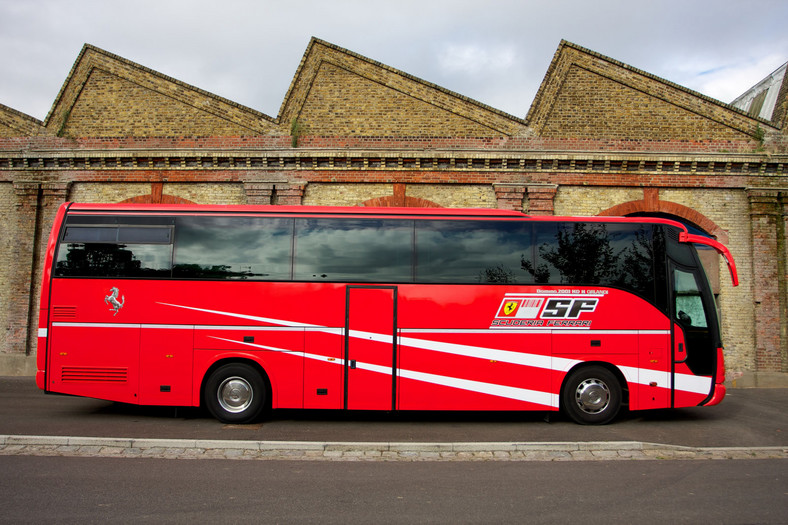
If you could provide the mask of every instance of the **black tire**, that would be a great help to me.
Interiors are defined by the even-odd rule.
[[[608,423],[614,419],[620,410],[622,402],[622,387],[617,377],[609,370],[601,366],[592,365],[577,369],[570,373],[565,382],[561,394],[561,406],[565,413],[576,423],[587,425],[595,424],[600,425]]]
[[[218,420],[225,423],[246,423],[254,421],[260,414],[265,405],[268,392],[266,380],[257,370],[248,365],[240,363],[230,363],[221,366],[212,373],[205,384],[204,395],[203,399],[207,410]]]

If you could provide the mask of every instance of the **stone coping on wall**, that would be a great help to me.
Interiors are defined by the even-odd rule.
[[[0,152],[0,170],[26,170],[47,171],[70,170],[213,170],[217,169],[246,170],[253,169],[288,170],[464,171],[621,173],[690,174],[764,176],[782,176],[788,174],[788,155],[761,156],[737,154],[698,155],[688,154],[596,153],[472,152],[442,151],[413,152],[341,151],[262,151],[240,150],[236,151],[182,150],[101,150]]]

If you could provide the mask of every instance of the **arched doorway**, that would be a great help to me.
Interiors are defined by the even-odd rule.
[[[423,207],[438,208],[442,206],[426,199],[407,196],[405,193],[406,185],[402,183],[395,183],[393,186],[393,194],[389,196],[370,199],[361,203],[362,206],[369,207]]]
[[[193,204],[195,202],[175,196],[166,194],[163,193],[163,183],[159,182],[151,183],[151,193],[146,195],[138,195],[119,202],[123,203],[152,204]]]

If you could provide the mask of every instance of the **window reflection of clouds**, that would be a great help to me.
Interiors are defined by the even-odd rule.
[[[130,249],[133,253],[133,259],[141,261],[141,268],[153,270],[167,270],[171,269],[171,245],[127,245],[127,249]]]
[[[416,238],[418,268],[417,269],[417,280],[423,282],[532,282],[531,276],[521,268],[521,257],[530,258],[532,253],[530,229],[530,225],[519,222],[496,222],[482,223],[470,221],[429,221],[418,224]]]
[[[370,220],[300,219],[296,223],[296,252],[295,279],[302,280],[322,279],[326,280],[387,281],[395,282],[410,281],[412,272],[411,254],[413,221]]]
[[[212,270],[212,275],[197,275],[207,277],[223,277],[232,278],[241,276],[258,277],[269,279],[288,279],[290,275],[290,253],[292,225],[292,219],[229,217],[179,217],[176,237],[175,266],[180,273],[186,273],[188,269],[197,267],[203,270]],[[195,271],[191,270],[188,274],[193,276]]]

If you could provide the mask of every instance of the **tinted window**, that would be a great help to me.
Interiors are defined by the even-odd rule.
[[[652,240],[652,229],[651,225],[616,223],[593,223],[577,222],[551,223],[547,222],[534,224],[534,234],[536,242],[536,255],[533,264],[524,264],[537,283],[616,286],[630,290],[652,301],[654,297],[654,277]]]
[[[412,252],[413,220],[362,219],[296,219],[294,279],[300,280],[353,281],[376,282],[408,282],[412,280]]]
[[[513,221],[435,221],[419,221],[416,226],[416,281],[422,282],[493,283],[533,283],[533,277],[525,268],[526,262],[531,260],[533,249],[531,241],[530,224]]]
[[[168,227],[111,226],[99,226],[95,227],[81,226],[68,226],[63,237],[63,242],[100,242],[150,243],[154,244],[163,243],[167,244],[171,243],[172,228]]]
[[[64,242],[60,244],[56,261],[55,276],[106,277],[169,277],[171,273],[172,246],[168,244],[138,244]]]
[[[173,276],[181,278],[290,280],[291,254],[293,219],[279,218],[232,217],[178,217],[176,225],[176,233]]]

